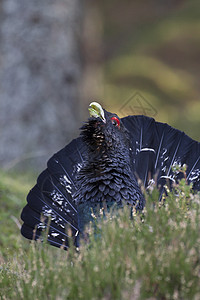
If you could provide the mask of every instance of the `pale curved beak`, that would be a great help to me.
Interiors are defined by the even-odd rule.
[[[105,123],[106,123],[106,121],[104,111],[100,104],[96,102],[92,102],[92,104],[91,102],[88,109],[91,117],[99,118],[98,117]]]

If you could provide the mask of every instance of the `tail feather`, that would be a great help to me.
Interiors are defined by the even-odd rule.
[[[80,168],[84,160],[85,150],[85,148],[81,138],[76,138],[78,139],[74,139],[71,143],[61,150],[55,154],[53,156],[47,163],[48,169],[51,175],[56,178],[59,183],[60,179],[64,177],[65,181],[70,184],[72,189],[76,189],[75,184],[76,176],[77,172]]]
[[[173,182],[181,179],[184,175],[183,173],[178,171],[185,163],[187,166],[187,174],[191,166],[191,161],[188,160],[188,158],[192,149],[195,144],[197,144],[199,148],[199,143],[193,140],[184,133],[180,131],[169,126],[169,125],[156,122],[156,127],[161,137],[162,143],[159,144],[160,152],[157,156],[157,163],[156,168],[158,171],[158,179],[162,182],[161,186],[166,183],[167,179],[171,186]],[[193,154],[195,158],[197,155],[196,150]],[[162,181],[163,177],[166,180]]]
[[[151,118],[143,116],[130,116],[122,119],[124,124],[129,131],[133,147],[133,163],[135,172],[137,176],[146,188],[152,180],[156,179],[157,185],[161,187],[161,195],[164,191],[163,187],[168,181],[170,186],[175,182],[183,177],[183,173],[177,171],[183,164],[187,164],[187,172],[188,182],[193,182],[193,187],[198,190],[200,189],[200,143],[193,140],[184,133],[166,124],[158,122]]]
[[[76,221],[77,211],[75,207],[75,203],[71,204],[70,201],[73,201],[71,195],[67,193],[63,187],[57,183],[54,183],[51,174],[50,176],[47,169],[39,176],[38,181],[34,188],[30,192],[27,197],[27,201],[29,206],[34,210],[44,214],[44,213],[49,214],[47,213],[50,209],[52,212],[52,214],[57,214],[60,218],[69,222],[70,218],[72,219],[72,224],[73,228],[77,223]]]
[[[43,171],[37,179],[37,183],[27,196],[27,201],[28,203],[22,211],[21,217],[24,222],[21,231],[26,238],[37,239],[41,236],[42,231],[47,230],[48,232],[47,240],[52,244],[53,243],[58,246],[63,246],[68,247],[68,240],[69,238],[68,231],[70,231],[70,236],[74,236],[74,243],[77,244],[79,231],[78,224],[77,207],[73,195],[76,189],[75,184],[75,178],[81,163],[83,162],[84,148],[80,139],[74,140],[68,145],[53,156],[48,162],[47,169]]]
[[[192,147],[190,151],[185,159],[185,164],[188,165],[187,173],[187,177],[188,183],[193,183],[193,188],[196,190],[200,190],[200,144],[197,142],[195,142]]]
[[[43,241],[41,238],[41,232],[37,230],[33,230],[27,225],[25,223],[21,229],[21,234],[28,239],[33,240],[39,240]],[[59,240],[61,239],[56,239],[54,236],[53,240],[51,237],[48,237],[48,242],[52,245],[59,248],[63,247],[63,249],[67,250],[69,246],[67,242],[63,243]]]
[[[154,144],[155,136],[152,134],[155,130],[155,124],[154,119],[143,116],[129,116],[122,119],[123,123],[130,133],[130,137],[133,150],[133,168],[137,178],[138,178],[142,181],[144,186],[148,185],[147,184],[147,179],[153,176],[153,167],[152,163],[155,159],[155,153]]]
[[[47,240],[53,242],[55,241],[59,246],[59,247],[64,245],[68,247],[68,240],[70,237],[67,233],[66,229],[64,225],[61,228],[60,224],[56,224],[55,222],[51,222],[48,218],[48,217],[43,216],[38,212],[35,211],[27,205],[24,209],[22,213],[22,217],[25,224],[22,227],[21,233],[30,239],[34,239],[36,240],[40,238],[41,239],[46,238],[41,236],[44,231],[45,231],[44,235],[47,235]]]

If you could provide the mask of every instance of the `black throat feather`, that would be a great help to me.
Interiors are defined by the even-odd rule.
[[[128,204],[136,206],[139,209],[143,209],[144,205],[144,198],[136,180],[133,175],[131,156],[131,147],[129,143],[129,138],[128,131],[123,128],[119,131],[118,129],[114,128],[108,124],[104,124],[99,118],[90,118],[88,122],[81,128],[81,136],[88,149],[84,165],[82,167],[77,176],[77,191],[75,197],[77,204],[83,203],[88,201],[93,203],[100,202],[100,203],[113,201],[120,205],[125,201]]]

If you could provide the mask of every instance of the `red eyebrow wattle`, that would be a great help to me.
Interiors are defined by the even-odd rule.
[[[112,117],[111,120],[115,120],[117,123],[117,125],[120,129],[120,122],[118,118],[116,117]]]

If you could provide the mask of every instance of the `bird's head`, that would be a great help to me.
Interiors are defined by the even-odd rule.
[[[96,102],[92,102],[89,106],[90,117],[86,123],[85,123],[81,129],[81,135],[83,139],[89,147],[91,151],[99,151],[103,152],[106,151],[107,153],[114,150],[116,153],[116,148],[122,151],[125,149],[130,148],[128,131],[123,124],[120,118],[115,114],[108,112],[102,108],[100,104]]]

